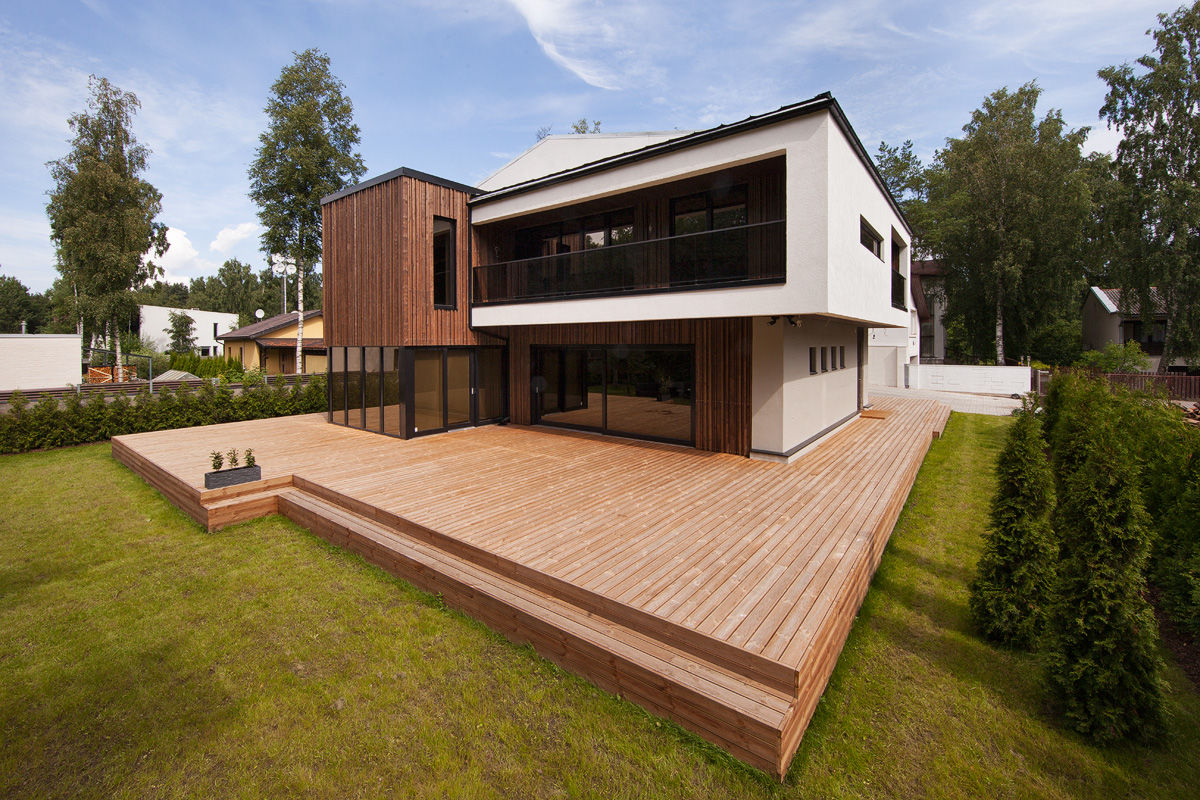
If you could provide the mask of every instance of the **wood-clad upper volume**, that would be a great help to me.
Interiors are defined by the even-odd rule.
[[[402,169],[323,199],[323,221],[325,340],[329,346],[375,346],[472,345],[479,343],[477,335],[470,330],[469,221],[467,202],[473,190],[469,187]],[[434,217],[453,221],[455,234],[455,302],[447,307],[434,307]]]

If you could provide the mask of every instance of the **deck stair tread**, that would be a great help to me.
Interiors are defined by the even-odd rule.
[[[466,599],[472,614],[481,614],[480,603],[494,607],[482,610],[484,617],[517,615],[517,637],[529,641],[552,660],[564,660],[594,679],[597,668],[614,676],[618,693],[638,695],[639,702],[653,701],[666,715],[692,729],[704,728],[703,734],[729,736],[731,722],[739,735],[727,744],[741,751],[754,744],[744,740],[778,741],[793,702],[794,694],[763,685],[701,657],[493,571],[299,489],[280,491],[280,512],[301,524],[333,530],[342,545],[430,590],[443,589],[446,582],[458,585],[444,595],[451,606]],[[593,664],[590,669],[578,662],[590,652],[600,652],[624,662],[620,670],[608,670],[604,663]],[[556,650],[544,631],[558,630],[563,648]],[[647,693],[661,694],[660,698],[645,697]],[[627,673],[641,680],[627,681]],[[713,731],[708,721],[719,723]]]

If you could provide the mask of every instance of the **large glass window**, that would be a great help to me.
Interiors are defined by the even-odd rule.
[[[587,348],[535,348],[535,386],[546,385],[546,390],[535,398],[538,422],[599,431],[607,433],[687,443],[693,442],[694,367],[692,347],[647,346],[643,347],[612,346]]]
[[[413,388],[413,401],[414,433],[443,428],[443,409],[444,405],[443,382],[443,358],[441,349],[418,349],[414,351]]]
[[[433,276],[434,306],[442,308],[456,308],[456,296],[455,221],[450,219],[434,217],[433,226]]]
[[[345,379],[345,347],[334,347],[329,350],[330,354],[328,380],[330,395],[330,421],[342,424],[346,424]]]
[[[684,237],[671,242],[671,286],[744,278],[748,277],[748,242],[745,227],[748,223],[747,185],[717,188],[693,195],[676,198],[671,201],[671,236]]]
[[[365,347],[364,354],[364,427],[369,430],[382,430],[382,421],[380,412],[382,381],[381,347]]]
[[[406,422],[402,388],[402,366],[403,351],[397,347],[386,347],[382,349],[383,359],[381,413],[384,433],[400,436],[404,435]]]
[[[504,413],[504,389],[505,383],[503,349],[499,347],[483,347],[477,349],[477,377],[478,421],[500,419]]]
[[[466,349],[447,349],[446,354],[446,426],[451,427],[469,424],[471,420],[471,377],[470,373],[471,351]]]
[[[364,428],[363,406],[362,353],[362,347],[348,347],[346,351],[346,394],[347,424],[352,427]]]

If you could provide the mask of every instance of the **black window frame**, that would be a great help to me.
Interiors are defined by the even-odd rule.
[[[432,218],[433,231],[431,240],[432,244],[432,290],[434,308],[444,310],[457,310],[457,221],[452,218],[435,215]],[[438,269],[438,257],[439,237],[447,238],[445,275],[439,280]],[[438,221],[449,223],[449,231],[437,232],[436,227]],[[440,288],[449,299],[438,302]]]
[[[860,215],[860,244],[882,262],[884,261],[883,244],[884,238],[864,217]]]

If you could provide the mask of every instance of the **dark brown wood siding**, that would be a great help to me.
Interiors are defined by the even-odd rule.
[[[476,337],[469,329],[469,222],[466,193],[403,175],[324,204],[323,221],[325,338],[329,346],[364,346],[475,345]],[[457,309],[434,309],[432,279],[432,235],[434,215],[456,220]]]
[[[510,338],[510,414],[515,424],[531,423],[530,392],[531,346],[536,345],[616,345],[686,344],[695,346],[696,360],[695,393],[695,444],[698,449],[744,455],[749,454],[751,414],[751,324],[749,318],[671,320],[613,323],[571,324],[511,327],[501,332]]]

